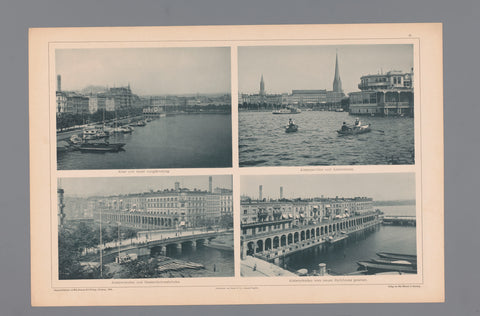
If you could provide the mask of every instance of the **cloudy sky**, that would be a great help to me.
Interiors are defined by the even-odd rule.
[[[230,93],[230,49],[225,47],[215,47],[213,48],[119,48],[97,49],[57,49],[56,54],[56,74],[62,76],[62,90],[79,90],[91,85],[115,87],[125,86],[130,83],[133,93],[141,95],[207,93]]]
[[[290,93],[294,89],[323,89],[332,90],[335,68],[335,54],[338,53],[340,75],[344,93],[358,91],[358,84],[362,75],[375,74],[392,70],[410,71],[413,66],[413,45],[394,44],[396,45],[371,45],[311,46],[276,46],[240,47],[238,52],[239,86],[239,93],[258,93],[260,78],[263,73],[266,93]]]
[[[415,177],[414,173],[383,173],[379,174],[353,174],[349,175],[339,174],[315,175],[286,175],[264,176],[241,176],[241,193],[256,199],[259,193],[259,185],[263,185],[263,198],[279,198],[279,188],[283,185],[283,194],[285,198],[295,198],[300,197],[304,198],[325,196],[323,197],[353,197],[362,196],[371,197],[375,200],[411,200],[415,199]]]
[[[103,196],[120,194],[137,193],[147,192],[151,190],[156,190],[171,189],[175,187],[175,182],[180,182],[180,187],[185,188],[192,189],[208,190],[209,186],[208,176],[160,176],[158,177],[103,177],[81,178],[63,178],[59,179],[59,187],[64,189],[65,195],[72,196],[86,197],[91,196]],[[221,188],[232,189],[232,177],[228,175],[217,175],[212,177],[212,188],[220,187]]]

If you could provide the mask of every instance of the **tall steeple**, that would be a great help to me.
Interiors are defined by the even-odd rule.
[[[337,51],[336,56],[335,73],[334,77],[333,86],[333,91],[336,92],[343,93],[341,80],[340,77],[338,62],[338,53]]]
[[[260,96],[264,96],[265,94],[265,86],[263,76],[263,75],[262,73],[260,84],[260,89],[259,94]]]

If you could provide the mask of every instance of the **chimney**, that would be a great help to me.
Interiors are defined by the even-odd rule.
[[[281,185],[280,190],[280,199],[283,199],[283,188]]]
[[[180,183],[179,182],[175,182],[175,191],[179,191],[180,187]]]
[[[263,187],[262,185],[259,185],[259,200],[262,200],[263,199],[262,195],[262,191]]]
[[[209,193],[212,193],[212,176],[209,176]]]
[[[61,75],[57,75],[57,91],[61,92]]]

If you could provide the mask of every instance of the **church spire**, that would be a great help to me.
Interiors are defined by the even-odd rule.
[[[266,95],[265,94],[265,86],[263,77],[263,73],[261,76],[260,87],[259,95],[260,94],[262,96]]]
[[[338,52],[336,52],[336,56],[335,71],[334,79],[333,84],[333,90],[334,92],[343,93],[341,80],[340,77],[338,62]]]

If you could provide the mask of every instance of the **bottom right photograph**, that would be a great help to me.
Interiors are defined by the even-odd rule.
[[[417,221],[415,173],[402,173],[326,174],[304,175],[241,175],[241,206],[240,210],[241,240],[241,277],[250,277],[365,275],[384,275],[417,274]]]

